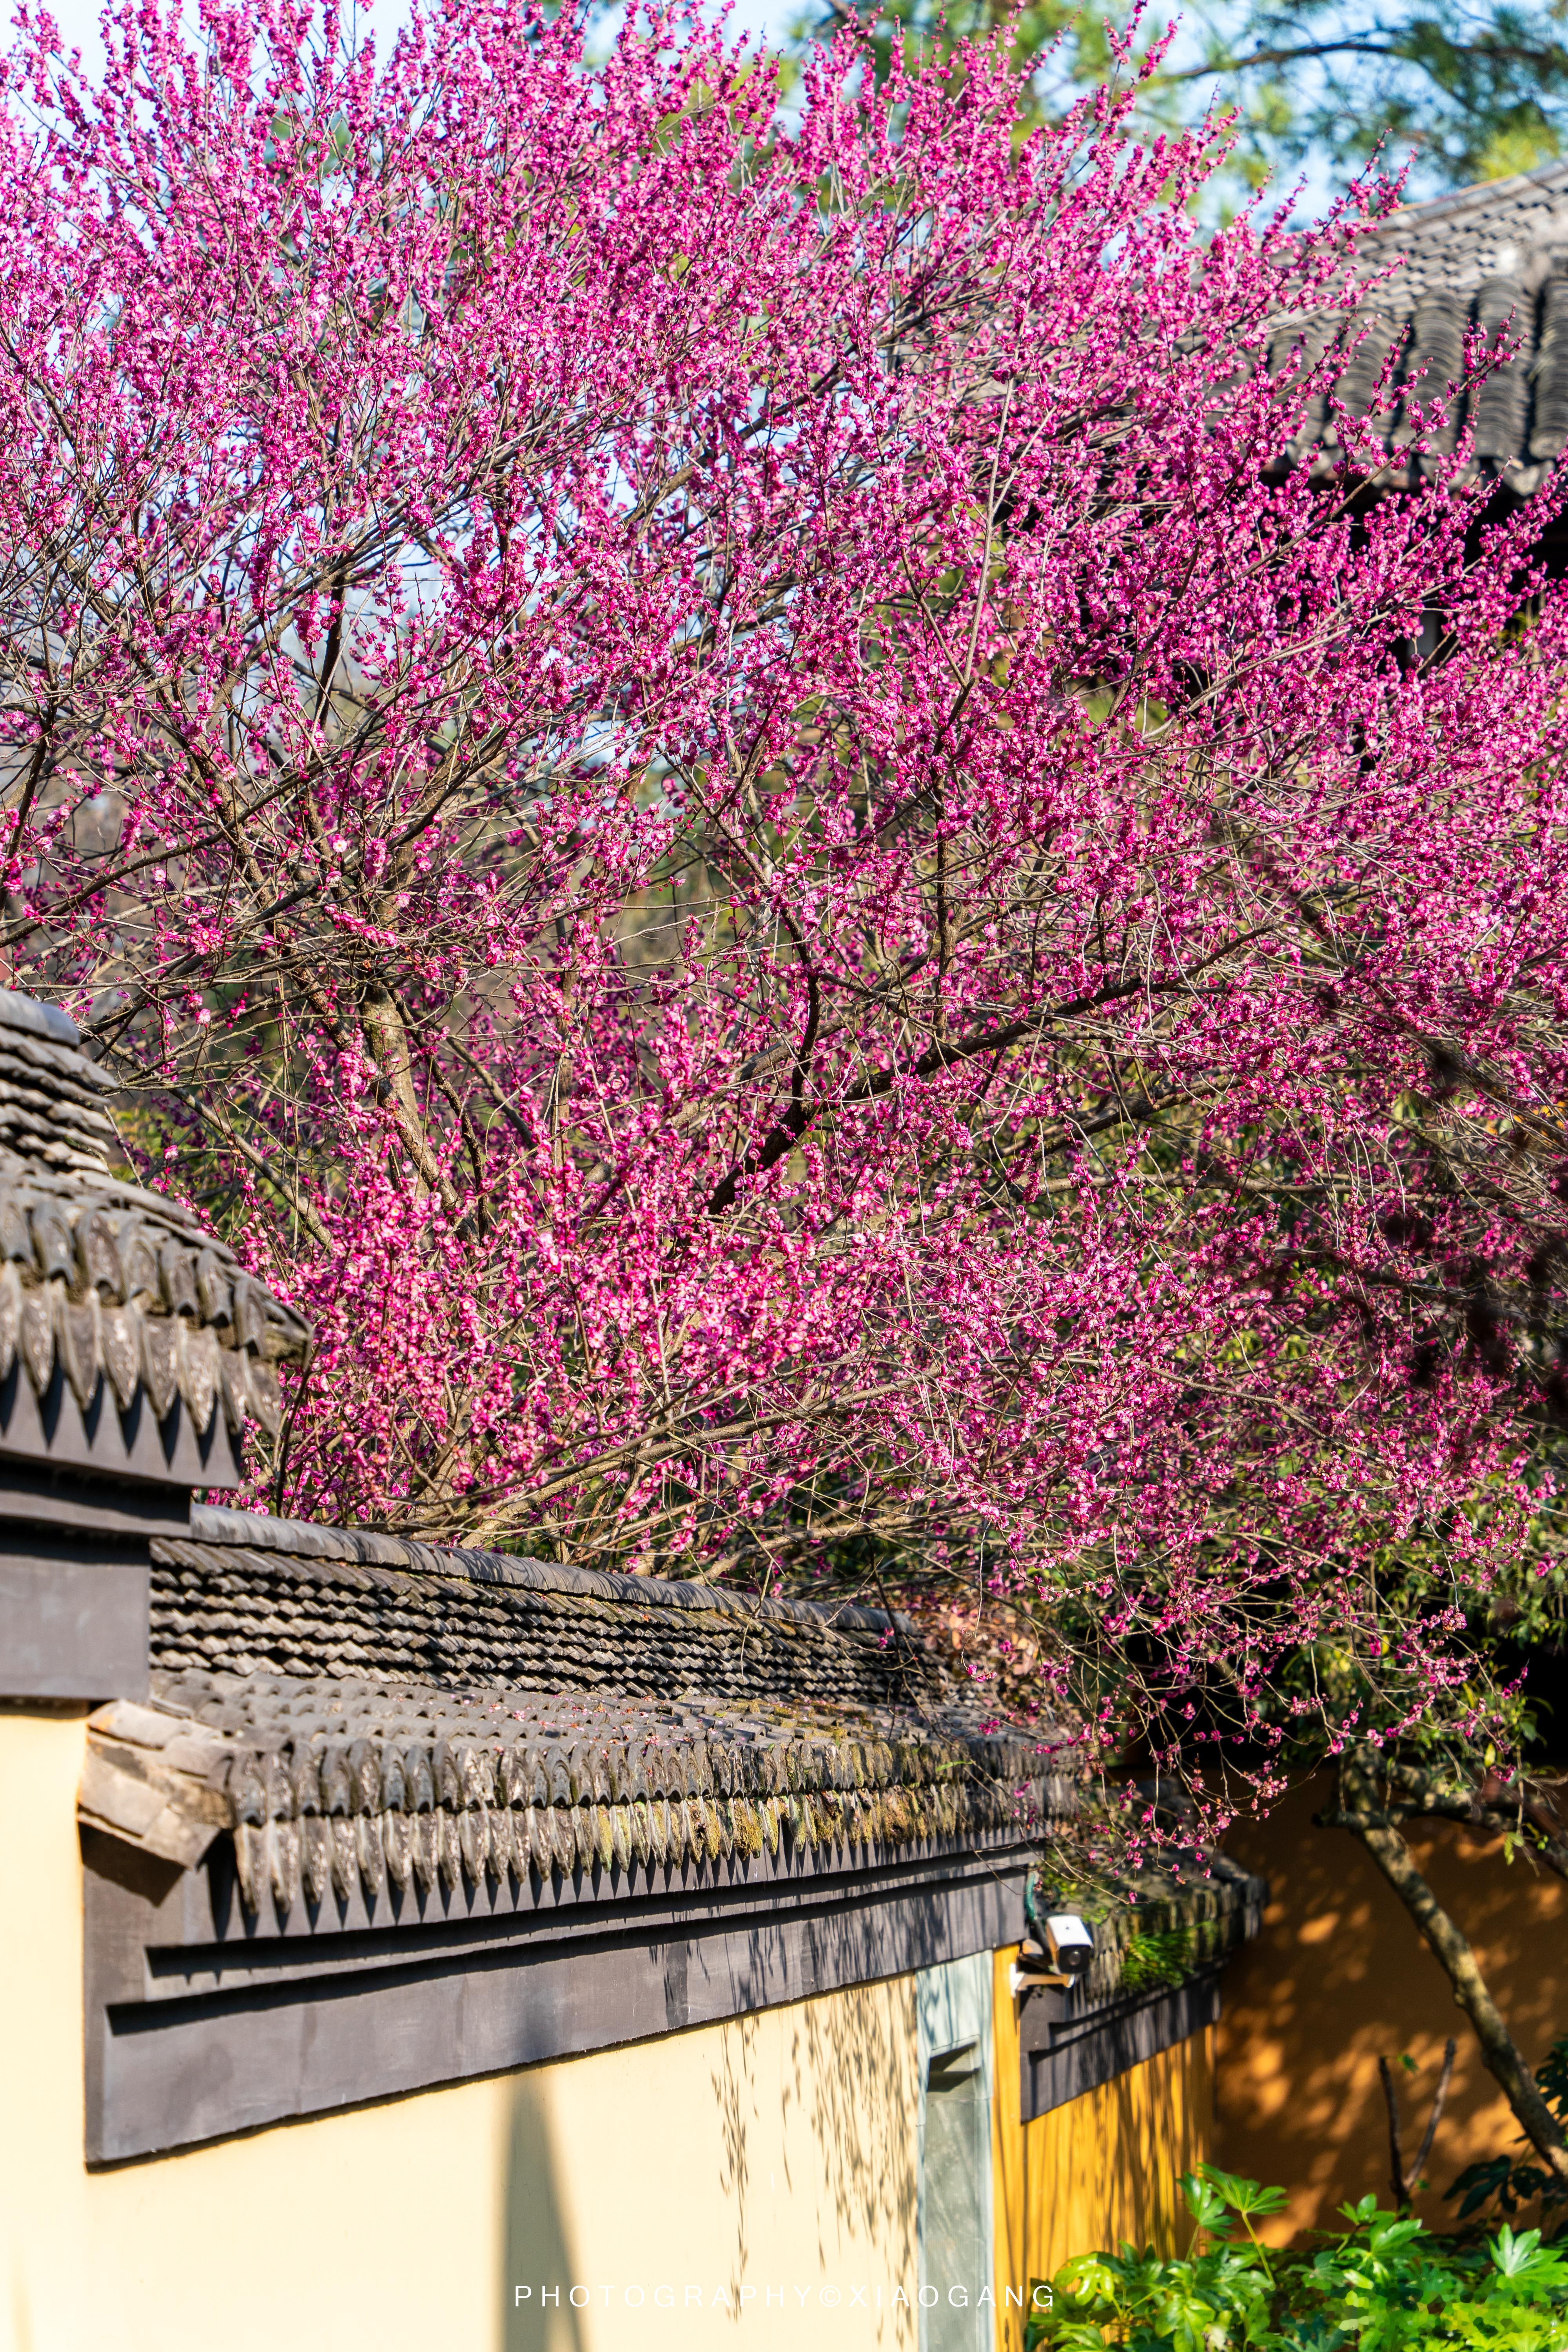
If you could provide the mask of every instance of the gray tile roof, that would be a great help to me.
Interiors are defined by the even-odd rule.
[[[88,1823],[190,1867],[227,1831],[246,1908],[288,1917],[300,1903],[368,1898],[392,1888],[543,1883],[588,1873],[605,1895],[628,1892],[662,1869],[742,1871],[750,1859],[846,1857],[1037,1836],[1075,1810],[1068,1748],[1052,1730],[1004,1725],[963,1700],[902,1619],[561,1567],[197,1507],[191,1538],[153,1544],[152,1706],[112,1705],[94,1717],[79,1810]]]
[[[243,1271],[231,1251],[173,1201],[113,1177],[110,1158],[123,1158],[107,1107],[115,1083],[80,1052],[75,1025],[58,1009],[0,989],[0,1385],[19,1363],[41,1404],[60,1369],[84,1417],[111,1400],[126,1416],[144,1395],[160,1423],[182,1399],[198,1433],[206,1433],[218,1405],[236,1433],[248,1417],[273,1430],[280,1418],[277,1364],[302,1360],[310,1338],[301,1318]],[[0,1438],[0,1453],[19,1443],[10,1431]]]
[[[1401,209],[1359,244],[1360,261],[1368,273],[1400,266],[1373,290],[1353,325],[1322,314],[1284,321],[1271,341],[1270,363],[1280,372],[1291,367],[1295,352],[1313,362],[1336,342],[1346,356],[1335,394],[1358,420],[1371,410],[1384,364],[1394,356],[1392,387],[1378,423],[1391,463],[1387,487],[1407,487],[1436,473],[1467,427],[1474,435],[1473,476],[1524,497],[1535,491],[1568,445],[1568,163]],[[1510,355],[1474,390],[1448,402],[1444,426],[1426,454],[1405,457],[1417,430],[1413,404],[1438,401],[1465,371],[1465,341],[1473,329],[1495,350],[1511,345]],[[1333,472],[1340,457],[1326,402],[1310,408],[1284,453],[1286,462]]]
[[[930,1675],[909,1622],[862,1608],[827,1610],[696,1584],[596,1573],[516,1557],[430,1547],[366,1531],[336,1529],[198,1506],[192,1513],[192,1540],[162,1539],[153,1546],[153,1665],[161,1672],[384,1676],[586,1692],[606,1685],[636,1697],[706,1694],[875,1705]]]

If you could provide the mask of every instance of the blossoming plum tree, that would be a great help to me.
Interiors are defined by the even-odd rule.
[[[871,84],[852,34],[814,57],[788,125],[768,73],[684,14],[642,14],[590,71],[577,25],[496,0],[432,7],[381,62],[284,0],[205,0],[195,47],[160,0],[115,15],[100,87],[72,67],[39,14],[6,61],[0,260],[0,517],[5,945],[16,982],[65,997],[127,1090],[126,1138],[153,1178],[197,1191],[315,1321],[321,1344],[257,1492],[277,1505],[637,1570],[963,1593],[1029,1652],[1040,1687],[1093,1711],[1279,1738],[1279,1665],[1345,1643],[1394,1729],[1463,1699],[1460,1586],[1481,1591],[1543,1507],[1539,1433],[1560,1410],[1568,1089],[1563,593],[1528,572],[1539,515],[1485,517],[1459,451],[1411,457],[1421,495],[1376,498],[1373,429],[1342,415],[1342,477],[1327,489],[1277,464],[1296,407],[1328,383],[1279,353],[1280,312],[1354,302],[1354,214],[1294,239],[1243,219],[1202,244],[1185,203],[1215,159],[1200,137],[1140,151],[1113,90],[1025,139],[1005,47]],[[1327,1720],[1316,1669],[1289,1682],[1288,1714]],[[1409,1570],[1392,1637],[1384,1565]]]

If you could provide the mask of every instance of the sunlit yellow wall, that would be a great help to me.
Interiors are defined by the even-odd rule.
[[[1020,2124],[1020,2066],[1017,2016],[1009,1984],[1011,1950],[996,1953],[994,1997],[996,2094],[993,2111],[999,2352],[1021,2352],[1023,2321],[999,2291],[1009,2284],[1026,2292],[1032,2280],[1050,2277],[1071,2254],[1131,2240],[1171,2252],[1186,2242],[1185,2209],[1176,2185],[1181,2173],[1210,2157],[1214,2105],[1214,2033],[1211,2028],[1026,2126]]]
[[[912,1978],[812,2000],[661,2041],[382,2104],[91,2176],[83,2168],[80,1880],[73,1808],[84,1743],[81,1720],[0,1713],[0,1802],[7,1833],[0,1911],[0,2345],[22,2352],[145,2352],[218,2345],[232,2352],[626,2352],[626,2347],[819,2347],[825,2334],[846,2352],[913,2352],[919,2082]],[[542,2309],[537,2289],[562,2285],[561,2305]],[[518,2308],[515,2286],[537,2290]]]
[[[628,2048],[420,2095],[90,2176],[82,2163],[81,1885],[73,1810],[85,1737],[81,1719],[0,1712],[0,1800],[8,1832],[0,1932],[0,2352],[166,2351],[172,2344],[221,2342],[225,2352],[622,2352],[622,2347],[759,2346],[816,2352],[826,2331],[842,2352],[914,2352],[919,2092],[914,1979],[904,1978]],[[1173,2181],[1207,2151],[1213,2083],[1207,2037],[1168,2053],[1065,2109],[1020,2127],[1017,2034],[1005,1951],[995,1956],[994,2173],[1000,2352],[1020,2352],[1020,2322],[1004,2291],[1052,2273],[1071,2253],[1126,2237],[1170,2244],[1179,2233]]]
[[[1429,2226],[1451,2226],[1457,2208],[1441,2194],[1467,2165],[1515,2149],[1517,2127],[1440,1966],[1366,1853],[1345,1831],[1316,1827],[1313,1816],[1334,1804],[1333,1780],[1326,1775],[1292,1791],[1263,1823],[1239,1823],[1226,1843],[1234,1855],[1269,1881],[1263,1935],[1237,1956],[1226,1973],[1220,2035],[1218,2152],[1226,2168],[1285,2187],[1290,2200],[1272,2236],[1332,2227],[1339,2205],[1370,2191],[1390,2197],[1387,2124],[1377,2060],[1409,2058],[1412,2069],[1395,2064],[1409,2157],[1420,2142],[1449,2035],[1458,2042],[1456,2069],[1428,2168],[1429,2189],[1414,2201]],[[1531,2067],[1568,2028],[1568,1885],[1480,1832],[1443,1822],[1411,1822],[1405,1832],[1419,1869],[1472,1945],[1488,1984]]]

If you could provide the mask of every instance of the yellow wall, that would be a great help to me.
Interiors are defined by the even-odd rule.
[[[1131,2241],[1169,2252],[1186,2243],[1189,2232],[1177,2178],[1212,2155],[1215,2030],[1208,2029],[1076,2100],[1020,2127],[1020,2068],[1017,2014],[1008,1981],[1013,1951],[996,1953],[994,2000],[997,2090],[994,2109],[996,2266],[999,2287],[1010,2284],[1026,2294],[1034,2279],[1048,2279],[1072,2254]],[[999,2295],[998,2352],[1021,2352],[1023,2320]]]
[[[0,1811],[8,1830],[0,1909],[0,2341],[11,2352],[166,2352],[169,2345],[220,2343],[229,2352],[621,2352],[624,2347],[759,2346],[816,2352],[824,2335],[844,2352],[915,2352],[918,2058],[914,1979],[907,1977],[671,2037],[265,2131],[184,2154],[89,2175],[82,2162],[81,1886],[74,1814],[84,1737],[81,1719],[0,1711]],[[1017,2034],[1005,1952],[995,1955],[995,2226],[1000,2352],[1019,2352],[1020,2322],[1000,2291],[1053,2273],[1069,2254],[1123,2238],[1175,2242],[1174,2176],[1207,2153],[1212,2067],[1205,2036],[1020,2129]]]
[[[6,1831],[0,1927],[0,2340],[18,2352],[168,2352],[169,2346],[216,2344],[236,2352],[622,2352],[622,2347],[723,2347],[748,2340],[773,2347],[817,2346],[913,2352],[915,2312],[891,2296],[917,2292],[915,2168],[919,2092],[913,1979],[905,1978],[660,2041],[398,2100],[93,2176],[83,2167],[80,1887],[73,1810],[84,1738],[80,1720],[0,1713],[0,1814]],[[587,2307],[540,2310],[541,2285],[588,2288]],[[673,2311],[653,2300],[659,2285],[674,2289]],[[534,2286],[531,2302],[514,2307],[515,2285]]]
[[[1332,2225],[1335,2207],[1369,2190],[1390,2196],[1386,2121],[1376,2061],[1411,2056],[1416,2071],[1397,2067],[1409,2158],[1418,2146],[1448,2035],[1459,2043],[1453,2086],[1427,2171],[1433,2189],[1415,2208],[1433,2225],[1451,2223],[1456,2209],[1440,2196],[1465,2165],[1514,2148],[1517,2129],[1440,1968],[1380,1873],[1348,1832],[1314,1827],[1311,1816],[1333,1802],[1332,1780],[1326,1777],[1292,1792],[1264,1823],[1237,1825],[1226,1848],[1271,1885],[1263,1936],[1236,1957],[1226,1972],[1219,2038],[1219,2158],[1227,2168],[1288,2188],[1291,2206],[1272,2234]],[[1530,2063],[1538,2064],[1555,2037],[1568,2032],[1568,1885],[1518,1856],[1509,1864],[1500,1843],[1450,1823],[1412,1822],[1405,1831],[1419,1867],[1473,1945],[1486,1979]]]

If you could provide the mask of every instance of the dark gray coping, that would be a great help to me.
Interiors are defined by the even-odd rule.
[[[46,1463],[8,1456],[0,1450],[0,1550],[16,1547],[33,1549],[33,1539],[7,1522],[70,1528],[89,1533],[129,1534],[146,1538],[183,1537],[189,1526],[190,1487],[96,1475],[54,1459]]]
[[[371,1529],[328,1527],[200,1503],[192,1509],[189,1533],[194,1541],[264,1549],[284,1554],[600,1599],[643,1606],[695,1610],[751,1619],[771,1618],[844,1631],[898,1634],[918,1642],[918,1631],[907,1617],[848,1603],[821,1604],[748,1594],[718,1585],[577,1569],[526,1557],[434,1546]]]
[[[1089,2003],[1074,1990],[1040,1986],[1026,1996],[1020,2013],[1021,2117],[1026,2123],[1066,2105],[1219,2020],[1221,1963],[1202,1970],[1184,1984]]]
[[[150,1687],[151,1540],[178,1530],[188,1521],[189,1487],[97,1477],[64,1465],[34,1463],[0,1454],[0,1699],[98,1702],[113,1696],[142,1700]]]
[[[528,1918],[478,1916],[469,1898],[433,1893],[417,1925],[338,1922],[334,1932],[247,1930],[233,1885],[232,1847],[220,1838],[205,1871],[184,1872],[84,1829],[88,2161],[117,2163],[283,2121],[684,2030],[1003,1946],[1019,1937],[1031,1847],[1007,1832],[942,1849],[936,1842],[883,1863],[741,1862],[632,1873],[633,1885],[616,1894],[596,1867],[535,1903]]]
[[[37,1462],[68,1464],[115,1480],[184,1488],[233,1487],[244,1482],[221,1402],[216,1404],[206,1435],[199,1435],[184,1400],[177,1394],[163,1423],[156,1422],[143,1389],[139,1388],[128,1413],[122,1413],[101,1372],[88,1412],[84,1415],[58,1357],[47,1390],[40,1401],[23,1368],[19,1351],[0,1386],[0,1465],[8,1454]]]
[[[21,1030],[70,1048],[80,1048],[80,1034],[76,1024],[60,1007],[8,989],[0,988],[0,1026]]]

